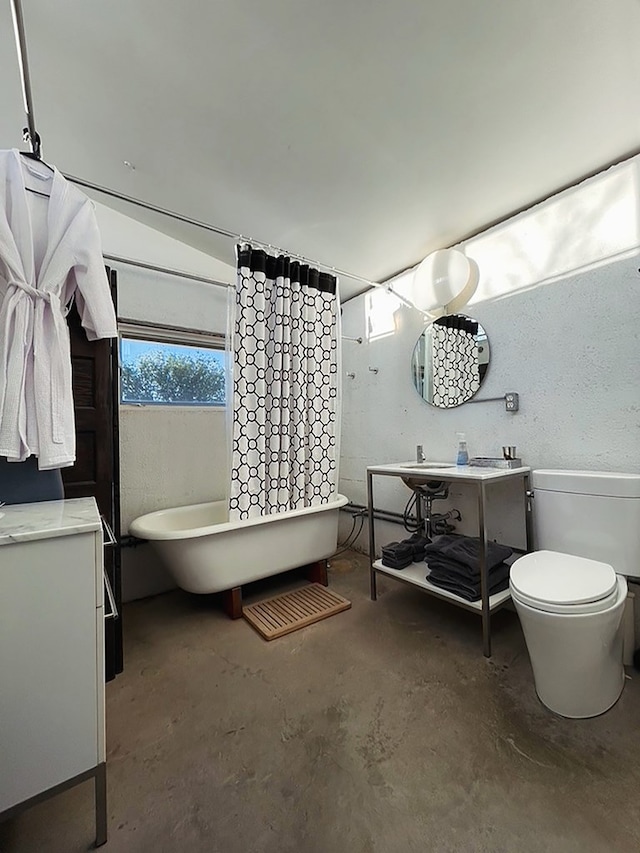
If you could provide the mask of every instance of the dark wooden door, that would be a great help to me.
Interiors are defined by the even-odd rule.
[[[88,341],[74,305],[67,318],[70,336],[76,432],[76,461],[73,467],[62,469],[66,498],[94,496],[100,511],[113,532],[118,544],[120,540],[118,417],[118,341],[109,339]],[[119,545],[105,547],[105,566],[115,598],[119,617],[105,621],[105,648],[107,681],[123,669],[122,652],[120,557]],[[114,302],[116,298],[116,272],[108,270]]]

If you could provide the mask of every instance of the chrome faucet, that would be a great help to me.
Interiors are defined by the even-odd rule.
[[[421,463],[425,461],[426,457],[423,450],[423,446],[418,444],[416,450],[417,462]]]

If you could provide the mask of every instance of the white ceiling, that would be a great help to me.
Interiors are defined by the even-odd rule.
[[[521,0],[224,0],[128,0],[23,0],[37,125],[43,139],[45,157],[65,172],[378,281],[428,255],[640,147],[640,0],[556,0],[544,4]],[[20,147],[24,122],[8,1],[2,0],[0,19],[0,147]],[[233,264],[233,242],[121,204],[118,209]],[[342,281],[343,299],[365,288],[362,282]]]

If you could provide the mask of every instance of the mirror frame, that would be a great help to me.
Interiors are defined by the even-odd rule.
[[[437,318],[425,328],[415,344],[411,359],[411,374],[414,387],[421,398],[431,406],[441,409],[455,408],[472,399],[480,390],[488,372],[491,356],[491,349],[486,329],[476,320],[460,313]],[[469,336],[473,336],[476,353],[483,355],[471,367],[477,366],[477,376],[464,377],[463,348],[469,346]],[[439,338],[445,347],[440,347],[439,362],[434,368],[434,353]],[[435,387],[435,371],[441,376],[441,387],[438,391]],[[427,374],[430,374],[430,387],[425,389]],[[455,380],[456,384],[452,387],[450,383]],[[470,358],[470,351],[465,354]]]

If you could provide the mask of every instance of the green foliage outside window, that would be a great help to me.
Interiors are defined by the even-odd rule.
[[[142,346],[137,342],[123,340],[121,364],[121,398],[123,403],[146,403],[188,405],[208,405],[225,404],[225,378],[222,353],[195,347],[177,347],[166,344],[150,344],[145,347],[146,351],[135,352],[130,345],[128,353],[125,344]]]

